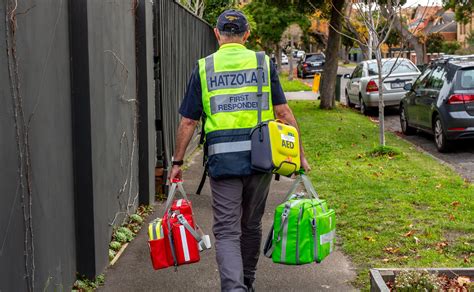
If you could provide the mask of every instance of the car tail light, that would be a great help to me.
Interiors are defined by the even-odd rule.
[[[378,91],[378,87],[375,81],[373,80],[371,80],[367,83],[366,92],[374,92]]]
[[[449,131],[462,131],[466,130],[466,128],[448,128]]]
[[[474,102],[474,95],[472,94],[454,94],[450,96],[447,103],[450,104],[458,104],[469,103]]]
[[[308,65],[309,64],[305,63],[304,62],[303,67],[307,68],[305,67],[308,67]]]

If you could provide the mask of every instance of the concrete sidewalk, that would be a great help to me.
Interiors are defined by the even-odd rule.
[[[98,291],[219,291],[220,287],[214,249],[201,253],[201,262],[190,265],[180,266],[177,272],[172,268],[154,271],[151,265],[147,243],[147,228],[142,228],[136,239],[131,243],[114,266],[108,268],[105,274],[105,286]],[[336,250],[321,265],[311,264],[300,266],[289,266],[276,264],[261,254],[258,268],[256,286],[256,291],[356,291],[349,283],[355,278],[355,273],[351,268],[350,262],[341,252]],[[201,196],[191,195],[195,216],[197,221],[206,233],[212,234],[212,214],[210,189],[207,181]],[[273,181],[263,221],[264,237],[265,237],[273,221],[273,210],[282,200],[292,181],[283,177],[279,182]],[[184,174],[185,188],[188,193],[195,193],[203,170],[201,165],[202,157],[200,153],[193,158],[188,170]],[[161,203],[156,206],[156,212],[150,216],[149,221],[161,215],[164,207]]]

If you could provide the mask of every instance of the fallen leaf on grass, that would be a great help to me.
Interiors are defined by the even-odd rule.
[[[458,201],[453,201],[451,204],[451,206],[455,207],[455,208],[459,206],[460,206],[460,202]]]
[[[369,236],[365,236],[364,239],[370,242],[375,242],[375,239],[373,237]]]
[[[358,144],[353,143],[352,142],[351,147],[354,147]]]
[[[448,243],[446,242],[440,242],[436,244],[436,247],[438,251],[443,252],[444,248],[448,246]]]
[[[449,220],[451,221],[455,221],[455,216],[452,214],[449,215]]]
[[[436,189],[439,189],[443,186],[441,184],[437,184],[436,187]]]
[[[384,251],[390,254],[395,254],[399,252],[400,250],[400,248],[389,247],[385,247],[387,248],[384,248]]]
[[[406,237],[410,237],[417,232],[415,231],[417,230],[410,230],[410,231],[404,234],[403,236]]]
[[[382,262],[387,263],[389,262],[389,259],[388,258],[384,258],[383,260],[382,258]]]
[[[471,262],[470,257],[466,255],[465,257],[464,255],[464,263],[470,263]]]
[[[357,154],[357,158],[360,158],[358,159],[363,158],[363,155],[361,154]]]

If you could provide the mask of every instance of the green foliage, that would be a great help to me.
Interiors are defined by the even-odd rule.
[[[390,47],[399,46],[401,41],[401,36],[399,31],[395,29],[392,29],[386,41],[386,44]]]
[[[282,87],[284,92],[306,91],[311,91],[311,87],[306,84],[305,83],[298,79],[294,79],[291,81],[288,80],[288,74],[286,73],[281,73],[279,76],[280,80],[280,83]]]
[[[96,276],[96,278],[92,280],[88,279],[84,276],[78,275],[72,289],[74,291],[91,291],[95,290],[101,286],[104,285],[105,281],[105,276],[103,274]]]
[[[474,31],[471,31],[466,39],[466,41],[468,45],[468,46],[473,47],[474,47]]]
[[[234,8],[234,1],[232,0],[205,0],[205,6],[203,18],[210,24],[214,27],[216,26],[218,16],[223,12],[228,9]]]
[[[126,243],[127,241],[127,237],[124,233],[120,232],[116,232],[114,236],[116,241],[120,242],[121,243]]]
[[[130,221],[133,222],[141,224],[143,221],[142,217],[140,215],[136,214],[132,214],[130,217]]]
[[[278,44],[285,29],[292,23],[297,23],[301,27],[303,31],[308,31],[307,30],[311,24],[308,18],[296,10],[295,7],[287,3],[286,9],[282,9],[272,1],[262,0],[254,0],[246,6],[246,11],[251,16],[255,23],[255,29],[252,31],[251,40],[252,41],[258,44],[264,49],[268,49]]]
[[[373,157],[378,157],[385,156],[392,157],[403,154],[399,151],[401,150],[395,147],[387,146],[378,145],[380,146],[377,146],[373,149],[367,152],[367,155]]]
[[[122,226],[117,229],[117,233],[120,233],[124,235],[126,239],[127,242],[132,241],[135,236],[135,234],[127,227]]]
[[[108,254],[109,258],[109,261],[112,261],[114,258],[116,254],[116,251],[112,250],[114,249],[109,249],[109,256]]]
[[[437,274],[432,274],[425,270],[401,270],[396,276],[395,280],[394,291],[400,292],[423,291],[438,291],[441,289]]]
[[[426,41],[426,49],[428,53],[437,53],[441,52],[442,47],[444,43],[444,39],[442,35],[439,33],[432,33],[428,35]]]
[[[120,242],[115,241],[111,241],[113,242],[110,242],[109,247],[113,250],[118,251],[121,247],[122,246]]]
[[[442,47],[442,51],[447,54],[455,54],[457,50],[461,48],[461,45],[456,41],[444,41]]]
[[[290,101],[289,105],[298,121],[307,158],[313,169],[309,174],[321,196],[336,211],[338,240],[340,247],[351,259],[357,270],[357,287],[368,290],[369,282],[368,269],[375,267],[471,267],[473,263],[468,261],[474,241],[474,185],[463,180],[459,175],[429,156],[419,151],[409,143],[390,132],[386,132],[387,144],[400,150],[403,155],[373,157],[365,154],[378,143],[378,125],[352,110],[338,107],[331,111],[319,110],[319,102]]]

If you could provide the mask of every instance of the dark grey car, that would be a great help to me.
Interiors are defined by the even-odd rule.
[[[417,129],[434,134],[437,150],[444,153],[449,150],[453,140],[474,138],[474,56],[468,56],[435,61],[427,67],[413,85],[408,83],[404,88],[409,91],[401,101],[400,108],[400,122],[403,133],[408,135],[414,134]]]

